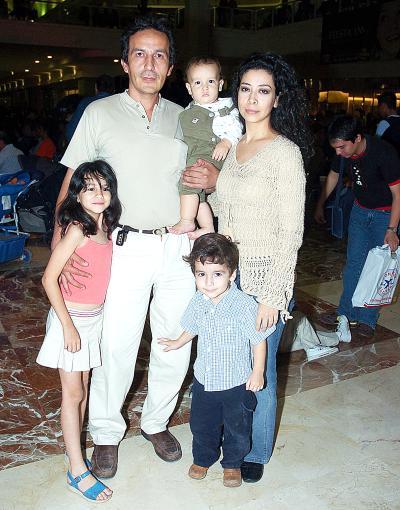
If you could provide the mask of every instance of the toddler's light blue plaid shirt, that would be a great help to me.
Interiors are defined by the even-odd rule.
[[[198,291],[189,304],[180,323],[185,331],[198,336],[197,357],[194,367],[194,373],[197,380],[204,385],[206,391],[220,391],[232,388],[246,382],[252,370],[252,359],[251,346],[259,343],[264,340],[275,330],[275,325],[264,332],[258,332],[255,327],[258,304],[254,299],[237,288],[236,284],[232,283],[231,287],[218,304],[213,304],[211,300]]]

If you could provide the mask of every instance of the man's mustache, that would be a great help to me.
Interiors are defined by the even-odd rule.
[[[146,71],[147,72],[142,73],[142,77],[145,78],[157,78],[158,76],[158,74],[154,72],[150,72]]]

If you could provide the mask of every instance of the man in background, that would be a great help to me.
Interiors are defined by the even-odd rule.
[[[344,115],[335,119],[328,129],[328,139],[336,154],[317,204],[314,217],[319,224],[325,223],[324,204],[337,185],[339,178],[340,158],[344,158],[344,174],[350,177],[355,198],[350,217],[348,235],[347,259],[343,274],[343,289],[338,309],[338,325],[337,332],[341,341],[351,341],[350,325],[356,327],[360,336],[373,337],[379,314],[379,308],[369,308],[353,307],[352,298],[369,251],[374,247],[388,244],[393,252],[399,247],[398,227],[400,218],[400,163],[395,150],[386,142],[376,137],[363,134],[363,130],[359,119]]]
[[[378,98],[378,111],[382,119],[379,123],[376,130],[376,135],[390,143],[395,147],[400,156],[400,117],[397,113],[396,105],[397,101],[396,95],[392,92],[387,92],[382,94]]]
[[[112,77],[106,74],[103,74],[96,78],[95,89],[95,95],[86,97],[81,100],[66,127],[66,137],[69,143],[82,116],[84,111],[89,104],[95,101],[110,96],[114,91],[114,81]]]
[[[21,166],[18,159],[18,156],[23,154],[23,152],[12,144],[9,135],[4,131],[0,131],[0,174],[12,174],[17,172],[21,170]]]

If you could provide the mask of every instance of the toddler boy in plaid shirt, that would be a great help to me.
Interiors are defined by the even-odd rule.
[[[257,301],[237,288],[234,282],[239,260],[238,249],[234,243],[221,234],[211,233],[202,236],[195,241],[191,254],[183,259],[190,264],[196,280],[197,291],[188,306],[181,321],[184,331],[177,340],[160,338],[159,343],[165,346],[165,351],[178,349],[198,335],[197,358],[195,362],[190,425],[193,436],[193,463],[188,473],[191,478],[201,479],[206,476],[208,468],[218,460],[222,445],[223,457],[221,464],[224,470],[223,484],[228,487],[238,487],[241,483],[240,465],[250,448],[252,417],[256,404],[255,392],[263,388],[266,351],[266,338],[275,330],[275,326],[264,331],[256,331]]]

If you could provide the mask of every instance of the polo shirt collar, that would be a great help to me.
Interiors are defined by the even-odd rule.
[[[125,102],[126,102],[135,108],[135,110],[141,113],[145,111],[143,105],[139,102],[131,97],[129,94],[129,92],[127,88],[122,95],[123,98]],[[158,111],[162,111],[165,107],[165,100],[160,96],[162,95],[158,94],[158,100],[154,107],[154,108],[153,112]]]

